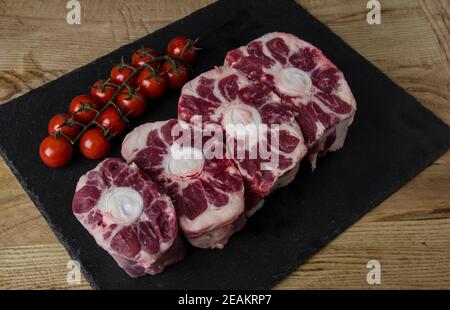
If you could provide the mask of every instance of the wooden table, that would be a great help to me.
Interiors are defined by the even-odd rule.
[[[403,188],[363,218],[278,285],[278,289],[334,288],[382,289],[401,288],[450,288],[450,154],[447,153]],[[30,0],[24,1],[0,0],[0,102],[5,102],[140,37],[176,20],[212,2],[207,0],[140,0],[132,1],[110,0],[82,1],[82,25],[67,25],[66,20],[66,0]],[[366,21],[366,0],[299,0],[301,4],[338,34],[347,42],[446,122],[450,124],[450,10],[448,0],[382,0],[382,24],[369,26]],[[0,165],[0,288],[7,289],[31,288],[35,289],[90,288],[84,278],[79,285],[69,286],[66,282],[68,255],[2,159]],[[382,285],[371,286],[366,283],[366,262],[372,259],[380,260],[382,272]]]

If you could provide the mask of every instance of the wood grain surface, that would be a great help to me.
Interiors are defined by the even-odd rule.
[[[450,153],[447,153],[403,188],[363,218],[278,285],[277,289],[305,289],[310,288],[345,289],[450,288]],[[199,0],[82,0],[81,25],[67,25],[66,20],[66,0],[0,0],[0,103],[5,102],[142,36],[176,20],[212,2]],[[366,0],[298,0],[302,5],[327,25],[361,54],[368,59],[446,122],[450,124],[450,5],[448,0],[382,0],[382,25],[368,25],[366,21]],[[66,281],[68,255],[4,162],[0,159],[0,289],[88,289],[90,285],[83,279],[79,285],[68,285]],[[369,286],[366,281],[367,270],[366,263],[373,258],[381,262],[382,284]]]

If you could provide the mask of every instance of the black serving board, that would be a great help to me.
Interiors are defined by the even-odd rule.
[[[72,257],[80,261],[85,276],[94,288],[105,289],[267,289],[272,287],[367,212],[385,199],[450,148],[450,128],[431,113],[318,21],[293,1],[267,0],[228,0],[218,2],[139,40],[125,46],[18,98],[0,106],[0,148],[2,156]],[[357,100],[358,110],[344,148],[319,160],[317,168],[313,173],[305,161],[296,180],[267,199],[265,206],[252,217],[243,231],[235,235],[223,250],[204,250],[189,248],[185,261],[168,268],[163,274],[132,279],[122,271],[108,254],[97,246],[94,240],[72,215],[71,204],[77,179],[99,162],[85,160],[78,154],[68,167],[60,169],[50,169],[41,164],[38,155],[38,144],[46,134],[47,122],[52,115],[65,111],[72,97],[85,92],[96,79],[106,77],[111,68],[123,56],[128,60],[134,51],[142,45],[156,48],[162,51],[172,36],[183,35],[193,38],[199,37],[203,49],[195,67],[196,75],[223,63],[226,52],[271,31],[284,31],[292,33],[320,48],[344,72]],[[144,123],[176,117],[178,91],[152,103],[145,116],[129,128]],[[120,140],[115,142],[111,156],[119,156]]]

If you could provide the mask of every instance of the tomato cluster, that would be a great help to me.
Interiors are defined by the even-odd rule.
[[[141,47],[132,56],[131,65],[125,64],[123,60],[112,68],[109,79],[96,81],[91,88],[89,96],[85,94],[74,97],[69,106],[69,113],[62,113],[53,117],[48,124],[48,136],[40,143],[39,154],[41,159],[48,167],[60,167],[66,165],[70,160],[73,154],[73,145],[78,143],[80,151],[87,159],[99,159],[105,156],[110,148],[110,139],[124,132],[129,119],[140,117],[145,112],[149,100],[161,97],[167,89],[179,89],[189,80],[190,65],[195,59],[198,48],[194,46],[197,42],[184,37],[176,37],[169,42],[167,49],[167,55],[160,56],[153,49]]]

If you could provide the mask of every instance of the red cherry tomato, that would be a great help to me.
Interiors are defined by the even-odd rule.
[[[79,144],[81,153],[87,158],[95,160],[104,157],[110,149],[110,144],[109,140],[105,136],[103,130],[99,128],[91,128],[84,132],[85,133],[81,136]]]
[[[179,89],[187,82],[189,78],[189,74],[186,67],[182,62],[176,60],[174,61],[167,61],[163,64],[162,69],[163,74],[167,76],[168,85],[170,89]]]
[[[50,167],[54,168],[61,167],[68,163],[72,157],[73,153],[73,148],[70,142],[66,139],[64,137],[48,136],[41,142],[39,150],[39,154],[41,159],[43,163]]]
[[[193,63],[196,57],[196,52],[195,43],[193,40],[183,37],[174,37],[169,43],[167,49],[167,54],[172,57],[182,59],[188,63]]]
[[[145,99],[145,96],[142,90],[134,90],[131,94],[127,88],[123,88],[121,92],[116,99],[116,104],[120,107],[124,114],[131,118],[135,118],[141,116],[145,111],[147,107],[147,103]]]
[[[56,135],[63,134],[67,137],[71,139],[76,138],[80,131],[81,127],[71,121],[71,117],[68,113],[63,113],[54,116],[50,121],[48,125],[48,131],[49,135]]]
[[[139,48],[132,56],[132,65],[135,67],[140,67],[144,65],[145,63],[149,63],[152,67],[156,69],[158,66],[159,62],[151,62],[153,59],[159,57],[159,56],[156,52],[149,48]]]
[[[163,95],[167,87],[167,81],[165,75],[155,75],[149,70],[144,68],[139,74],[137,79],[140,89],[144,92],[146,97],[153,99],[160,97]]]
[[[110,76],[111,82],[121,85],[126,79],[128,79],[131,74],[133,74],[134,70],[133,69],[119,64],[119,65],[114,66],[111,72]],[[133,85],[134,79],[133,79],[127,83],[130,85]]]
[[[97,123],[101,125],[105,130],[108,129],[109,131],[108,130],[109,135],[113,136],[121,134],[125,129],[126,125],[126,123],[124,120],[121,116],[118,110],[113,106],[108,106],[99,116],[97,119]]]
[[[99,103],[103,106],[104,105],[112,98],[115,93],[117,88],[111,85],[107,85],[106,86],[107,82],[103,80],[100,80],[95,83],[91,88],[91,96]]]
[[[69,109],[70,113],[73,115],[75,120],[80,122],[86,124],[93,120],[96,116],[96,112],[90,108],[98,110],[100,108],[100,104],[94,100],[91,96],[85,95],[80,95],[75,97],[70,104]]]

